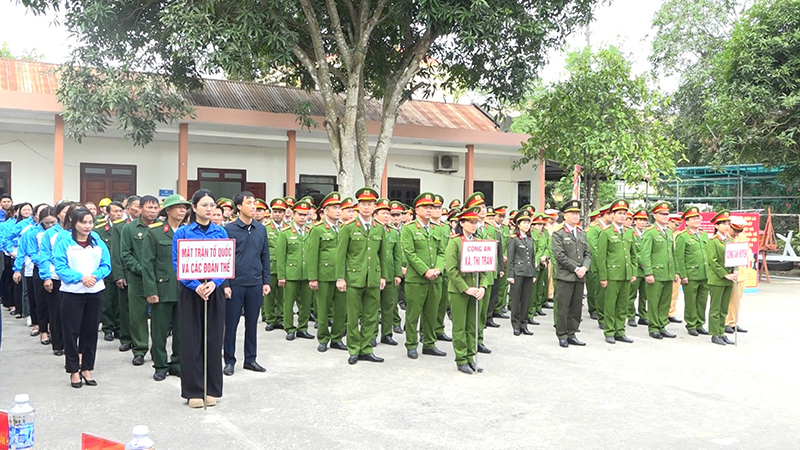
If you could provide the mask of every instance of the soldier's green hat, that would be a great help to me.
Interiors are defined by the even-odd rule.
[[[589,219],[592,220],[593,220],[599,216],[600,216],[600,211],[601,210],[597,209],[592,211],[589,213]]]
[[[461,202],[459,199],[455,199],[450,202],[449,207],[451,209],[460,209],[461,207]]]
[[[634,220],[640,220],[638,219],[648,220],[648,216],[646,211],[644,210],[638,210],[634,215]]]
[[[391,201],[390,204],[390,213],[396,213],[401,214],[405,212],[405,205],[398,201]]]
[[[376,202],[376,206],[374,212],[376,212],[380,210],[385,210],[390,211],[391,209],[391,202],[386,198],[379,198]]]
[[[493,217],[496,215],[495,210],[492,206],[488,206],[487,209],[486,217]]]
[[[669,214],[670,210],[670,206],[669,203],[663,201],[659,201],[661,202],[657,202],[652,208],[651,211],[653,214],[657,214],[664,213]]]
[[[437,194],[434,194],[434,206],[443,206],[444,202],[444,200],[442,196]]]
[[[523,221],[531,221],[531,217],[530,213],[526,210],[521,210],[514,216],[513,221],[518,224]]]
[[[448,215],[448,216],[447,220],[450,221],[448,222],[458,220],[458,217],[462,209],[458,208],[452,208]]]
[[[345,209],[350,209],[354,208],[354,201],[352,197],[345,197],[341,202],[343,211]]]
[[[458,220],[479,220],[480,206],[472,206],[474,207],[469,207],[460,212],[458,216]]]
[[[379,194],[373,189],[369,187],[364,187],[356,191],[355,197],[358,202],[365,201],[377,201]]]
[[[191,206],[191,203],[185,199],[182,195],[177,194],[173,194],[165,198],[164,202],[160,211],[158,215],[166,215],[166,211],[169,207],[177,205],[183,205],[187,207],[187,208]]]
[[[533,206],[529,204],[526,204],[519,208],[520,211],[526,210],[531,216],[531,218],[536,211],[536,208]]]
[[[610,213],[611,211],[611,205],[613,205],[609,203],[600,207],[599,212],[600,215],[604,215]]]
[[[321,210],[328,206],[341,205],[341,197],[339,193],[334,191],[326,195],[321,202],[320,206]]]
[[[434,206],[435,199],[435,195],[430,192],[424,192],[419,194],[416,198],[414,202],[414,207],[427,206]]]
[[[287,204],[286,199],[278,197],[280,198],[275,198],[271,200],[270,205],[272,210],[284,210],[284,212],[287,208]]]
[[[496,215],[505,216],[507,212],[507,208],[509,208],[505,205],[501,205],[494,208],[494,211]]]
[[[475,206],[485,205],[485,195],[481,192],[475,192],[468,197],[465,203],[467,208],[471,208]]]
[[[293,211],[298,212],[310,212],[313,208],[313,206],[309,202],[301,200],[294,205]]]
[[[266,210],[268,209],[266,202],[262,199],[257,198],[255,201],[256,207],[257,209]]]
[[[562,205],[561,210],[563,213],[572,212],[580,212],[581,208],[581,202],[578,200],[574,199],[566,202]]]
[[[510,220],[513,222],[516,216],[518,215],[519,211],[517,210],[511,210],[508,215]]]
[[[625,211],[629,210],[629,204],[627,200],[623,199],[617,199],[612,203],[610,207],[609,212],[615,212],[621,210],[625,210]]]
[[[233,202],[232,200],[225,197],[221,197],[217,200],[217,204],[220,208],[227,207],[233,208]]]
[[[685,209],[685,210],[682,216],[683,221],[693,217],[700,216],[700,212],[698,207],[694,206],[690,206]]]
[[[542,212],[539,212],[534,215],[532,223],[535,224],[545,224],[547,221],[549,217],[548,215]]]
[[[285,204],[286,202],[287,209],[292,209],[297,201],[293,196],[285,196],[284,198]]]
[[[300,201],[304,201],[309,203],[313,209],[314,206],[315,207],[314,201],[312,197],[310,196],[305,196],[301,198]]]
[[[730,221],[730,211],[726,210],[723,210],[719,212],[712,218],[711,222],[716,225],[718,223],[724,222],[726,221]]]

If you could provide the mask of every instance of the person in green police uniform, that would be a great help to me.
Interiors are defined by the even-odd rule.
[[[379,199],[374,213],[376,221],[386,228],[384,243],[386,255],[386,259],[382,262],[384,271],[386,275],[386,285],[381,294],[381,320],[380,327],[381,343],[394,346],[399,345],[393,338],[394,316],[397,312],[398,291],[402,280],[402,253],[400,247],[400,232],[393,225],[392,213],[398,213],[403,209],[401,204],[395,201],[390,202],[386,199]]]
[[[490,277],[475,273],[465,273],[460,270],[462,242],[475,240],[481,207],[475,206],[467,208],[459,214],[458,218],[462,232],[449,239],[445,254],[445,266],[449,272],[447,288],[450,292],[451,314],[453,325],[453,345],[457,368],[461,373],[470,374],[483,370],[475,364],[476,348],[476,326],[482,327],[480,322],[476,322],[476,310],[480,304],[488,301],[486,294],[489,290]]]
[[[606,343],[613,344],[617,341],[630,343],[634,341],[625,335],[625,323],[630,293],[630,284],[636,281],[634,268],[637,263],[636,256],[633,246],[633,234],[631,230],[626,230],[624,224],[629,208],[627,200],[619,199],[610,205],[612,225],[601,231],[597,241],[597,256],[591,259],[597,263],[599,283],[603,291],[604,313],[604,331]]]
[[[486,221],[485,225],[488,237],[496,239],[498,250],[498,263],[504,267],[507,259],[506,255],[507,237],[503,235],[502,229],[503,229],[502,219],[498,222],[498,213],[497,208],[491,207],[487,207]],[[499,324],[495,323],[493,317],[508,318],[508,316],[502,313],[502,307],[500,315],[496,315],[501,289],[504,296],[507,291],[508,287],[505,275],[502,271],[500,275],[496,277],[489,294],[487,316],[487,326],[494,327],[499,327]],[[506,206],[499,207],[503,214],[501,215],[505,216],[505,210]]]
[[[347,315],[347,346],[349,354],[348,363],[352,365],[361,360],[380,363],[385,360],[374,354],[371,340],[377,333],[380,302],[380,291],[385,288],[386,276],[382,263],[386,258],[385,227],[373,220],[372,215],[379,197],[376,191],[365,186],[357,191],[355,197],[358,202],[358,216],[343,227],[339,235],[335,269],[337,288],[340,292],[346,293]]]
[[[147,318],[147,302],[143,286],[142,271],[145,264],[152,263],[143,259],[142,250],[145,235],[150,226],[156,219],[160,210],[158,198],[147,195],[140,198],[141,214],[138,219],[134,220],[125,226],[121,233],[120,254],[128,287],[128,304],[130,316],[130,330],[133,343],[133,351],[134,357],[131,363],[135,366],[140,366],[144,364],[144,358],[149,348],[149,336]]]
[[[731,241],[730,234],[730,211],[724,210],[717,213],[712,219],[715,229],[715,235],[708,240],[706,247],[706,251],[708,266],[708,281],[710,292],[711,302],[709,314],[709,330],[712,342],[719,345],[734,344],[724,334],[725,321],[734,285],[738,280],[738,274],[735,267],[725,267],[725,243]]]
[[[142,246],[142,260],[149,262],[141,267],[144,293],[151,308],[150,334],[152,339],[151,354],[155,371],[153,378],[156,382],[165,380],[168,374],[180,376],[180,332],[178,324],[178,284],[172,263],[172,248],[174,232],[183,222],[190,204],[184,197],[174,194],[165,199],[159,216],[166,216],[166,223],[158,221],[151,224],[145,234]],[[172,329],[172,352],[168,362],[167,339],[170,329]]]
[[[405,258],[400,243],[400,235],[403,224],[403,218],[405,215],[406,207],[402,202],[393,201],[390,206],[390,213],[392,224],[390,227],[396,235],[397,243],[396,248],[399,253],[400,262],[401,276],[405,278],[406,268]],[[402,322],[399,313],[399,309],[401,297],[404,293],[404,282],[401,278],[401,284],[396,287],[393,312],[393,322],[392,332],[398,334],[403,334]]]
[[[318,320],[317,334],[318,344],[318,351],[323,352],[327,351],[329,342],[332,349],[347,350],[346,346],[341,342],[346,320],[346,303],[345,294],[337,290],[335,285],[336,279],[335,269],[341,213],[341,195],[335,191],[325,196],[321,202],[322,216],[311,230],[307,242],[309,288],[316,292],[317,310],[321,316]],[[329,326],[326,311],[333,310],[332,326]]]
[[[492,317],[499,318],[510,318],[505,312],[508,305],[509,291],[509,284],[507,280],[507,273],[502,276],[497,283],[495,306],[492,313]],[[494,208],[495,213],[493,226],[499,230],[501,237],[501,243],[503,254],[504,266],[507,261],[507,246],[511,235],[509,226],[505,224],[505,219],[507,215],[507,206],[503,205]],[[494,298],[495,289],[493,289],[492,294]]]
[[[635,319],[636,315],[640,317],[639,322],[644,325],[649,324],[647,320],[647,296],[644,281],[644,274],[640,252],[641,242],[646,228],[648,224],[648,216],[646,210],[639,210],[634,214],[633,219],[634,249],[637,255],[636,281],[631,286],[630,298],[628,310],[628,321],[627,323],[629,327],[637,327],[638,325]],[[636,307],[637,296],[638,298],[638,311]]]
[[[105,341],[112,341],[116,338],[121,338],[120,325],[120,314],[119,307],[118,290],[114,283],[113,272],[104,280],[106,287],[104,294],[102,320],[103,325],[102,329]],[[113,226],[114,222],[121,221],[124,209],[123,205],[118,202],[111,202],[105,206],[107,216],[105,222],[95,227],[95,230],[107,246],[111,253],[113,246],[112,240],[113,234]]]
[[[278,288],[283,287],[284,291],[283,300],[283,320],[286,333],[286,340],[292,341],[297,337],[308,339],[313,339],[313,335],[307,332],[312,298],[312,292],[308,283],[306,242],[311,228],[306,223],[307,215],[311,208],[309,203],[300,201],[293,206],[293,219],[292,223],[284,227],[279,234],[277,246],[277,264]],[[294,307],[297,303],[298,311],[297,327],[294,324]]]
[[[438,341],[450,342],[453,339],[445,333],[444,320],[449,304],[449,293],[447,288],[448,282],[448,276],[446,268],[442,272],[442,282],[443,284],[439,301],[436,320],[435,334]],[[445,215],[442,209],[444,200],[442,196],[434,193],[434,207],[431,221],[437,232],[439,232],[444,242],[448,241],[452,231]]]
[[[667,331],[668,316],[672,295],[673,282],[680,280],[674,260],[674,239],[672,231],[669,227],[670,207],[667,202],[657,202],[651,210],[655,224],[646,229],[640,247],[640,253],[641,263],[645,277],[645,286],[649,307],[649,334],[653,339],[674,338],[677,336]]]
[[[139,217],[141,211],[140,206],[140,197],[136,196],[132,196],[126,199],[125,210],[127,218],[121,218],[112,222],[111,235],[111,240],[112,246],[110,249],[111,256],[112,276],[117,289],[118,306],[120,318],[120,341],[119,352],[125,352],[130,351],[133,347],[130,330],[130,317],[128,297],[128,289],[126,277],[121,257],[121,246],[122,232],[125,226]]]
[[[709,286],[708,281],[708,265],[706,251],[708,236],[706,232],[699,229],[702,221],[698,207],[690,206],[684,212],[682,217],[687,227],[677,233],[675,239],[675,262],[683,287],[685,304],[684,317],[688,334],[692,336],[706,335],[709,333],[702,327],[706,322],[706,308],[708,301]]]
[[[531,309],[540,315],[546,315],[543,310],[547,303],[548,287],[548,265],[552,255],[552,242],[550,232],[546,229],[546,225],[548,216],[542,212],[537,212],[533,217],[532,223],[538,233],[537,246],[534,264],[537,272],[535,283],[536,287],[533,291],[535,295],[534,303],[531,304]],[[554,311],[554,324],[557,317]]]
[[[405,327],[407,356],[412,359],[418,359],[417,349],[420,322],[423,336],[423,354],[438,356],[446,356],[445,352],[436,348],[436,322],[443,284],[441,275],[444,270],[444,257],[446,242],[443,236],[430,221],[435,199],[433,193],[423,192],[413,201],[418,219],[403,226],[401,233],[401,246],[406,260],[405,291],[406,312]]]
[[[598,320],[598,325],[602,330],[604,327],[604,300],[605,290],[600,287],[597,264],[593,264],[590,268],[587,278],[587,301],[590,318],[594,320]],[[599,236],[604,229],[611,227],[610,205],[605,205],[599,209],[599,213],[596,224],[588,228],[586,232],[586,236],[592,255],[592,259],[596,261],[597,255],[597,244]]]
[[[478,239],[485,240],[497,240],[497,236],[491,236],[485,222],[486,218],[487,210],[485,203],[485,195],[481,192],[474,192],[466,201],[466,208],[479,207],[478,220],[478,227],[475,234]],[[488,354],[492,352],[484,343],[484,329],[486,328],[488,312],[488,301],[480,302],[479,310],[478,352]],[[491,291],[492,287],[499,272],[503,271],[502,260],[502,255],[500,255],[500,250],[498,247],[498,256],[496,270],[482,275],[487,278],[489,283],[488,290]]]
[[[265,323],[265,331],[272,331],[275,329],[283,329],[283,298],[284,288],[278,286],[277,265],[277,248],[280,232],[284,228],[285,212],[287,208],[287,204],[283,198],[275,198],[270,202],[271,216],[264,224],[267,232],[267,239],[270,251],[270,269],[271,273],[270,280],[270,293],[264,297],[264,301],[262,307],[262,318]]]

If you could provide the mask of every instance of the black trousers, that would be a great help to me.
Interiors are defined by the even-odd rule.
[[[528,313],[530,306],[533,283],[533,277],[518,277],[513,277],[515,282],[511,286],[510,290],[511,296],[511,323],[513,329],[520,329],[527,328]]]
[[[3,293],[3,306],[10,308],[15,306],[15,303],[13,293],[13,274],[13,258],[7,255],[3,255],[4,265],[4,269],[2,273]]]
[[[498,300],[500,281],[499,276],[491,287],[489,298],[488,310],[487,315],[487,322],[492,318],[495,311]],[[448,289],[445,286],[444,289]]]
[[[253,286],[231,286],[231,299],[226,299],[225,304],[224,359],[226,364],[235,364],[236,333],[240,320],[242,308],[244,308],[245,316],[245,363],[255,362],[257,353],[257,325],[263,300],[261,284]],[[322,314],[324,320],[326,315]]]
[[[583,282],[570,282],[559,280],[557,282],[557,311],[556,332],[559,339],[563,339],[574,338],[581,321],[582,301],[585,283]]]
[[[207,355],[208,361],[207,383],[209,396],[218,398],[222,396],[222,350],[225,316],[225,300],[221,288],[217,287],[206,302],[193,291],[187,288],[181,283],[179,287],[179,323],[181,336],[180,349],[181,384],[181,396],[186,399],[202,399],[204,380],[203,376],[204,364],[204,351]],[[204,341],[204,303],[208,303],[208,342]]]
[[[44,290],[45,294],[49,318],[50,324],[50,338],[53,351],[64,350],[64,340],[62,328],[62,304],[60,288],[61,283],[60,280],[52,280],[53,285],[51,293]]]
[[[25,282],[24,276],[20,282],[21,283],[16,283],[12,280],[11,282],[12,286],[12,293],[14,301],[14,305],[17,317],[24,315],[23,296],[23,285],[21,284]],[[13,268],[12,270],[12,277],[13,275]]]
[[[36,297],[35,287],[34,285],[37,280],[38,282],[38,274],[34,272],[34,276],[28,277],[23,277],[26,284],[26,290],[25,292],[27,295],[29,306],[29,311],[32,325],[39,325],[39,320]]]
[[[66,362],[66,373],[73,373],[83,370],[94,370],[98,337],[98,328],[102,314],[103,291],[96,293],[77,294],[62,292],[62,324],[64,336],[64,351]],[[82,356],[79,363],[79,352]]]
[[[40,279],[38,267],[35,267],[29,286],[29,292],[34,292],[37,319],[40,332],[45,332],[49,333],[50,322],[49,311],[47,304],[47,293],[43,286],[43,281]]]

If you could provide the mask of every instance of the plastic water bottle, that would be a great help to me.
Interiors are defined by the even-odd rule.
[[[8,414],[9,436],[9,450],[29,449],[34,447],[34,426],[35,410],[29,403],[29,397],[26,393],[15,396],[15,405],[10,409]]]
[[[155,450],[155,445],[153,440],[148,437],[149,430],[147,426],[143,425],[138,425],[133,428],[133,432],[134,438],[126,445],[125,450]]]

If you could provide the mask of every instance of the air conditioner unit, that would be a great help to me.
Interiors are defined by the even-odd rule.
[[[434,171],[440,173],[451,173],[459,171],[459,156],[455,155],[446,155],[436,155],[434,158]]]

